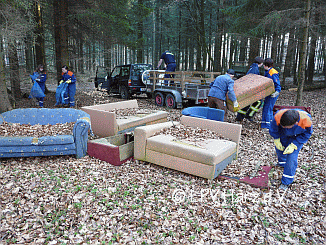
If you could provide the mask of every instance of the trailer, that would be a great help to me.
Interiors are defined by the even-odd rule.
[[[167,72],[163,70],[146,70],[142,75],[142,80],[146,87],[146,94],[150,97],[154,98],[156,106],[166,106],[169,108],[183,108],[183,103],[187,102],[191,102],[196,105],[207,103],[208,99],[209,87],[210,83],[215,80],[216,77],[222,73],[218,72],[212,72],[190,71],[185,71]],[[169,78],[165,78],[164,75],[169,75]]]

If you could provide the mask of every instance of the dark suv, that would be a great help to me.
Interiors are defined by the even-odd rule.
[[[142,81],[142,77],[141,79],[142,73],[146,70],[151,70],[153,65],[147,64],[130,64],[126,65],[121,65],[114,68],[110,74],[106,73],[108,75],[103,79],[100,75],[101,73],[102,77],[105,72],[102,70],[106,68],[100,69],[98,67],[95,82],[95,87],[107,90],[109,94],[110,93],[116,93],[120,94],[122,99],[128,99],[134,94],[139,94],[146,93],[146,85]]]

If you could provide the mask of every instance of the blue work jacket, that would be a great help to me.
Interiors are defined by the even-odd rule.
[[[302,110],[296,109],[299,113],[299,120],[298,120],[296,125],[295,125],[291,128],[284,128],[280,125],[281,115],[289,109],[284,109],[277,111],[271,123],[270,129],[269,132],[271,136],[275,139],[281,138],[281,142],[283,137],[284,138],[289,138],[291,139],[291,143],[295,144],[298,148],[308,141],[313,132],[312,122],[311,119],[311,115],[306,112]]]
[[[210,90],[208,96],[217,98],[225,101],[226,99],[226,94],[228,94],[229,99],[234,102],[235,101],[237,100],[236,96],[234,92],[234,80],[227,74],[223,75],[221,75],[216,78],[210,85]]]

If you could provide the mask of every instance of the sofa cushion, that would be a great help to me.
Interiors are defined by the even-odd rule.
[[[33,137],[28,137],[24,136],[18,137],[0,137],[0,145],[3,146],[13,146],[40,145],[55,145],[70,144],[74,144],[74,140],[73,135],[58,135],[56,136],[44,136],[39,138]]]
[[[49,124],[53,125],[59,123],[76,122],[80,118],[89,118],[89,115],[83,111],[70,108],[61,108],[57,109],[41,108],[27,108],[25,109],[17,109],[5,112],[1,114],[3,120],[7,122],[25,124],[29,124],[33,125],[38,124],[45,125]]]
[[[168,114],[168,113],[163,111],[160,111],[156,112],[148,114],[144,114],[140,113],[132,116],[128,116],[127,118],[116,119],[118,126],[118,131],[121,131],[129,128],[133,128],[137,126],[144,125],[145,125],[150,122],[159,120],[165,118],[167,118]]]
[[[217,164],[234,153],[236,152],[236,148],[237,146],[235,142],[224,140],[208,139],[203,142],[201,142],[201,146],[196,146],[186,142],[177,140],[174,136],[170,135],[157,135],[147,139],[146,149],[167,154],[173,156],[179,157],[185,159],[209,165],[213,165]]]
[[[243,108],[257,101],[266,97],[275,92],[274,84],[272,79],[262,76],[254,74],[249,74],[236,80],[234,84],[234,91],[240,108]],[[234,111],[233,104],[231,100],[227,98],[227,106],[230,111]]]

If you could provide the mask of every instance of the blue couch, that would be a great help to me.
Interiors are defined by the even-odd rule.
[[[87,151],[88,131],[91,130],[90,120],[90,116],[83,111],[69,108],[55,109],[39,108],[30,108],[26,109],[17,109],[0,114],[0,125],[4,122],[12,123],[29,124],[33,125],[38,124],[45,125],[49,124],[53,125],[59,123],[59,124],[66,123],[75,122],[72,135],[43,136],[39,138],[26,136],[8,137],[0,136],[0,158],[17,157],[45,156],[56,155],[74,155],[78,158],[84,157]]]
[[[213,120],[218,121],[224,121],[224,111],[219,109],[206,107],[195,106],[193,107],[189,107],[182,110],[182,114],[186,116],[196,117],[201,118]]]

